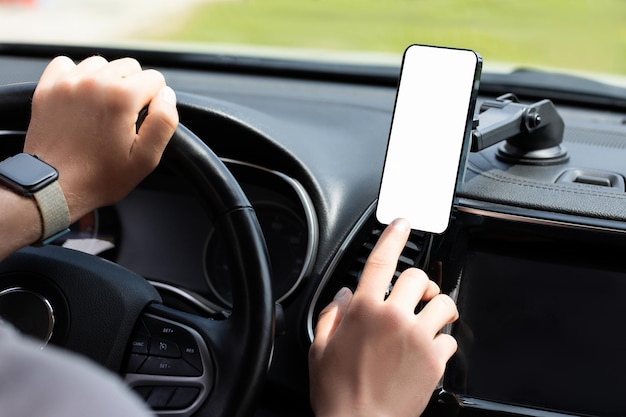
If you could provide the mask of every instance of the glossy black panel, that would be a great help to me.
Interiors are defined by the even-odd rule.
[[[459,239],[455,242],[450,259],[457,259],[459,264],[448,269],[460,272],[457,301],[461,317],[452,331],[459,343],[459,351],[450,363],[445,380],[445,389],[461,396],[558,412],[604,416],[618,416],[626,414],[626,406],[622,400],[626,387],[626,302],[626,267],[623,262],[623,244],[608,246],[607,241],[621,242],[626,239],[598,232],[519,224],[483,219],[479,226],[463,226],[456,232]]]

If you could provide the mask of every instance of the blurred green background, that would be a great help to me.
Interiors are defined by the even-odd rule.
[[[408,44],[419,43],[469,48],[478,51],[487,62],[513,63],[529,66],[557,67],[581,70],[626,74],[626,0],[356,0],[222,0],[196,4],[181,23],[152,37],[170,41],[201,42],[339,50],[386,52],[400,55]]]

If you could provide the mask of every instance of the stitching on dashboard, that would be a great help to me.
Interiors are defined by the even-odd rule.
[[[550,191],[556,191],[569,194],[590,196],[599,197],[606,197],[617,201],[626,200],[626,196],[610,193],[604,193],[592,192],[585,190],[579,190],[556,186],[543,185],[538,183],[534,183],[526,180],[521,180],[500,175],[490,172],[483,172],[478,175],[489,178],[502,183],[512,184]]]

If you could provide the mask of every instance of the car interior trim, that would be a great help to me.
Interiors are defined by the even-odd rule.
[[[12,310],[18,310],[20,315],[24,315],[28,317],[27,321],[31,321],[30,325],[26,327],[27,334],[37,340],[42,349],[47,346],[54,334],[54,330],[56,319],[55,311],[50,300],[36,291],[20,286],[15,286],[4,289],[0,291],[0,305],[3,305],[3,315],[9,313],[11,317],[16,315],[16,311]],[[32,322],[37,322],[43,325],[36,334],[32,333],[34,330]],[[21,326],[14,324],[18,330],[24,331]],[[9,306],[9,311],[6,311],[6,306]]]
[[[324,274],[317,286],[307,310],[306,321],[306,326],[309,342],[313,342],[314,336],[313,322],[314,320],[314,311],[323,290],[330,279],[333,275],[341,259],[350,246],[355,237],[373,214],[377,205],[377,201],[374,201],[365,211],[361,217],[357,221],[336,252]]]
[[[457,206],[457,210],[470,214],[523,223],[539,225],[554,226],[573,229],[620,233],[626,233],[626,225],[620,222],[603,219],[596,219],[567,215],[559,213],[551,213],[526,209],[518,209],[517,212],[508,212],[503,208],[499,208],[500,212],[495,210],[494,205],[490,204],[488,208],[476,206],[472,207],[473,203],[466,200],[462,200],[462,205]]]
[[[491,412],[501,413],[505,413],[508,415],[531,415],[537,417],[572,417],[575,415],[563,413],[532,408],[527,407],[501,403],[462,396],[455,396],[455,399],[462,408],[480,409]]]
[[[225,164],[232,164],[244,166],[264,171],[279,178],[290,186],[294,191],[300,201],[304,213],[307,230],[307,247],[303,265],[299,276],[290,289],[276,300],[277,303],[282,302],[291,296],[296,289],[298,288],[305,277],[309,276],[313,267],[316,256],[316,252],[319,241],[319,230],[317,217],[313,202],[303,186],[295,179],[281,172],[253,164],[237,160],[225,158],[221,158]]]
[[[207,316],[212,317],[222,313],[222,309],[217,305],[213,303],[209,300],[197,294],[186,289],[177,287],[160,281],[148,280],[148,282],[156,288],[159,292],[163,291],[168,292],[181,299],[192,304],[193,306],[206,313]]]

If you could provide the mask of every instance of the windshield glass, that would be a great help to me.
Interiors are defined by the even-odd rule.
[[[473,49],[483,56],[486,71],[516,68],[558,69],[565,72],[604,74],[604,80],[617,81],[626,73],[626,3],[622,0],[440,0],[436,1],[402,0],[76,0],[0,0],[0,42],[84,44],[116,46],[129,45],[170,50],[193,50],[235,54],[292,57],[319,60],[398,64],[405,48],[413,43],[449,46]]]

